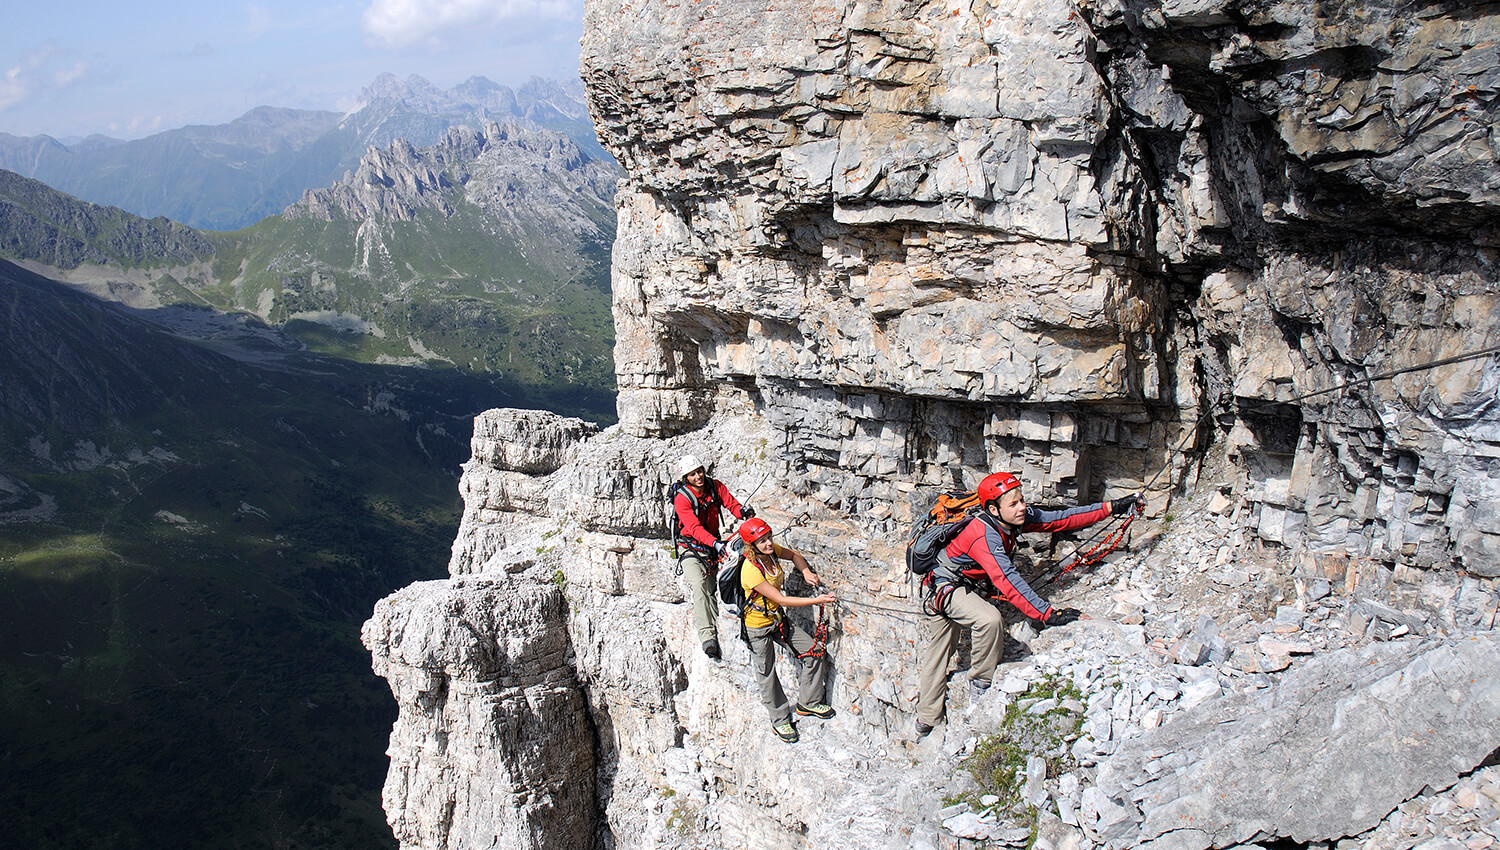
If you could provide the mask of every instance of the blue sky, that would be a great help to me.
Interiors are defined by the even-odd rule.
[[[20,136],[47,134],[61,139],[98,133],[129,140],[187,124],[222,124],[262,105],[343,111],[356,107],[360,90],[382,72],[422,76],[444,89],[475,75],[515,87],[533,75],[562,79],[576,76],[583,0],[358,0],[349,3],[275,0],[228,4],[163,0],[149,2],[46,1],[9,4],[0,31],[0,131]]]

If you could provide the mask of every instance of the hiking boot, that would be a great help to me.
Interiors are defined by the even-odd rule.
[[[829,719],[835,716],[835,711],[832,707],[825,703],[817,703],[809,705],[797,704],[794,711],[799,715],[815,717],[821,719]]]
[[[970,701],[971,705],[977,703],[988,691],[990,687],[990,682],[978,682],[971,680],[968,684]]]
[[[925,736],[931,732],[935,727],[920,720],[915,721],[915,727],[916,735],[920,738]]]
[[[703,642],[702,646],[703,650],[708,657],[715,660],[721,660],[721,649],[717,639],[711,639]]]
[[[787,743],[796,743],[799,739],[799,735],[794,725],[790,721],[773,725],[773,730],[777,736]]]

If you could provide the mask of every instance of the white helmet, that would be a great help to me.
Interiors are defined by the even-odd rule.
[[[689,454],[680,458],[677,464],[677,474],[681,477],[685,476],[693,471],[704,467],[703,462],[695,455]]]

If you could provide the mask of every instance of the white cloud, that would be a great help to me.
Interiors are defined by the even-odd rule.
[[[72,68],[62,69],[54,73],[53,78],[56,83],[59,87],[63,87],[75,82],[84,76],[89,71],[89,66],[87,62],[83,60],[79,60]]]
[[[21,74],[21,68],[17,66],[8,70],[0,81],[0,112],[24,100],[30,92]]]
[[[0,81],[0,110],[7,109],[49,88],[59,88],[76,81],[88,70],[87,63],[80,60],[72,69],[49,72],[47,65],[55,65],[54,57],[62,59],[55,43],[50,41],[40,47],[23,53],[17,64],[7,69]]]
[[[279,24],[272,12],[264,6],[252,3],[246,7],[247,23],[247,32],[252,38],[256,38],[276,28]]]
[[[535,22],[541,20],[570,20],[581,16],[580,4],[572,0],[373,0],[363,15],[363,27],[371,42],[382,47],[402,47],[417,44],[439,45],[444,35],[470,32],[476,28],[489,28],[505,22]]]
[[[136,135],[144,135],[160,131],[163,125],[163,116],[156,115],[149,118],[142,116],[134,116],[127,126],[127,132]]]
[[[163,115],[147,116],[138,114],[133,116],[126,122],[114,121],[108,122],[107,129],[112,133],[117,133],[137,137],[160,131],[164,123]]]

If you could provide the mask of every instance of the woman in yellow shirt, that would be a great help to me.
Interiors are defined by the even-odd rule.
[[[752,657],[753,672],[760,688],[762,701],[770,714],[773,730],[784,741],[795,744],[799,735],[792,721],[792,712],[775,671],[775,644],[779,643],[789,649],[798,665],[799,701],[795,707],[795,714],[823,719],[833,718],[835,711],[826,701],[826,664],[824,658],[806,655],[814,644],[813,639],[782,615],[784,608],[829,604],[836,601],[832,593],[811,597],[791,597],[783,594],[782,587],[787,571],[783,562],[788,559],[798,568],[809,585],[818,586],[820,581],[799,552],[775,544],[770,526],[761,519],[750,519],[740,527],[739,533],[745,544],[745,560],[741,570],[741,584],[746,594],[745,625]]]

